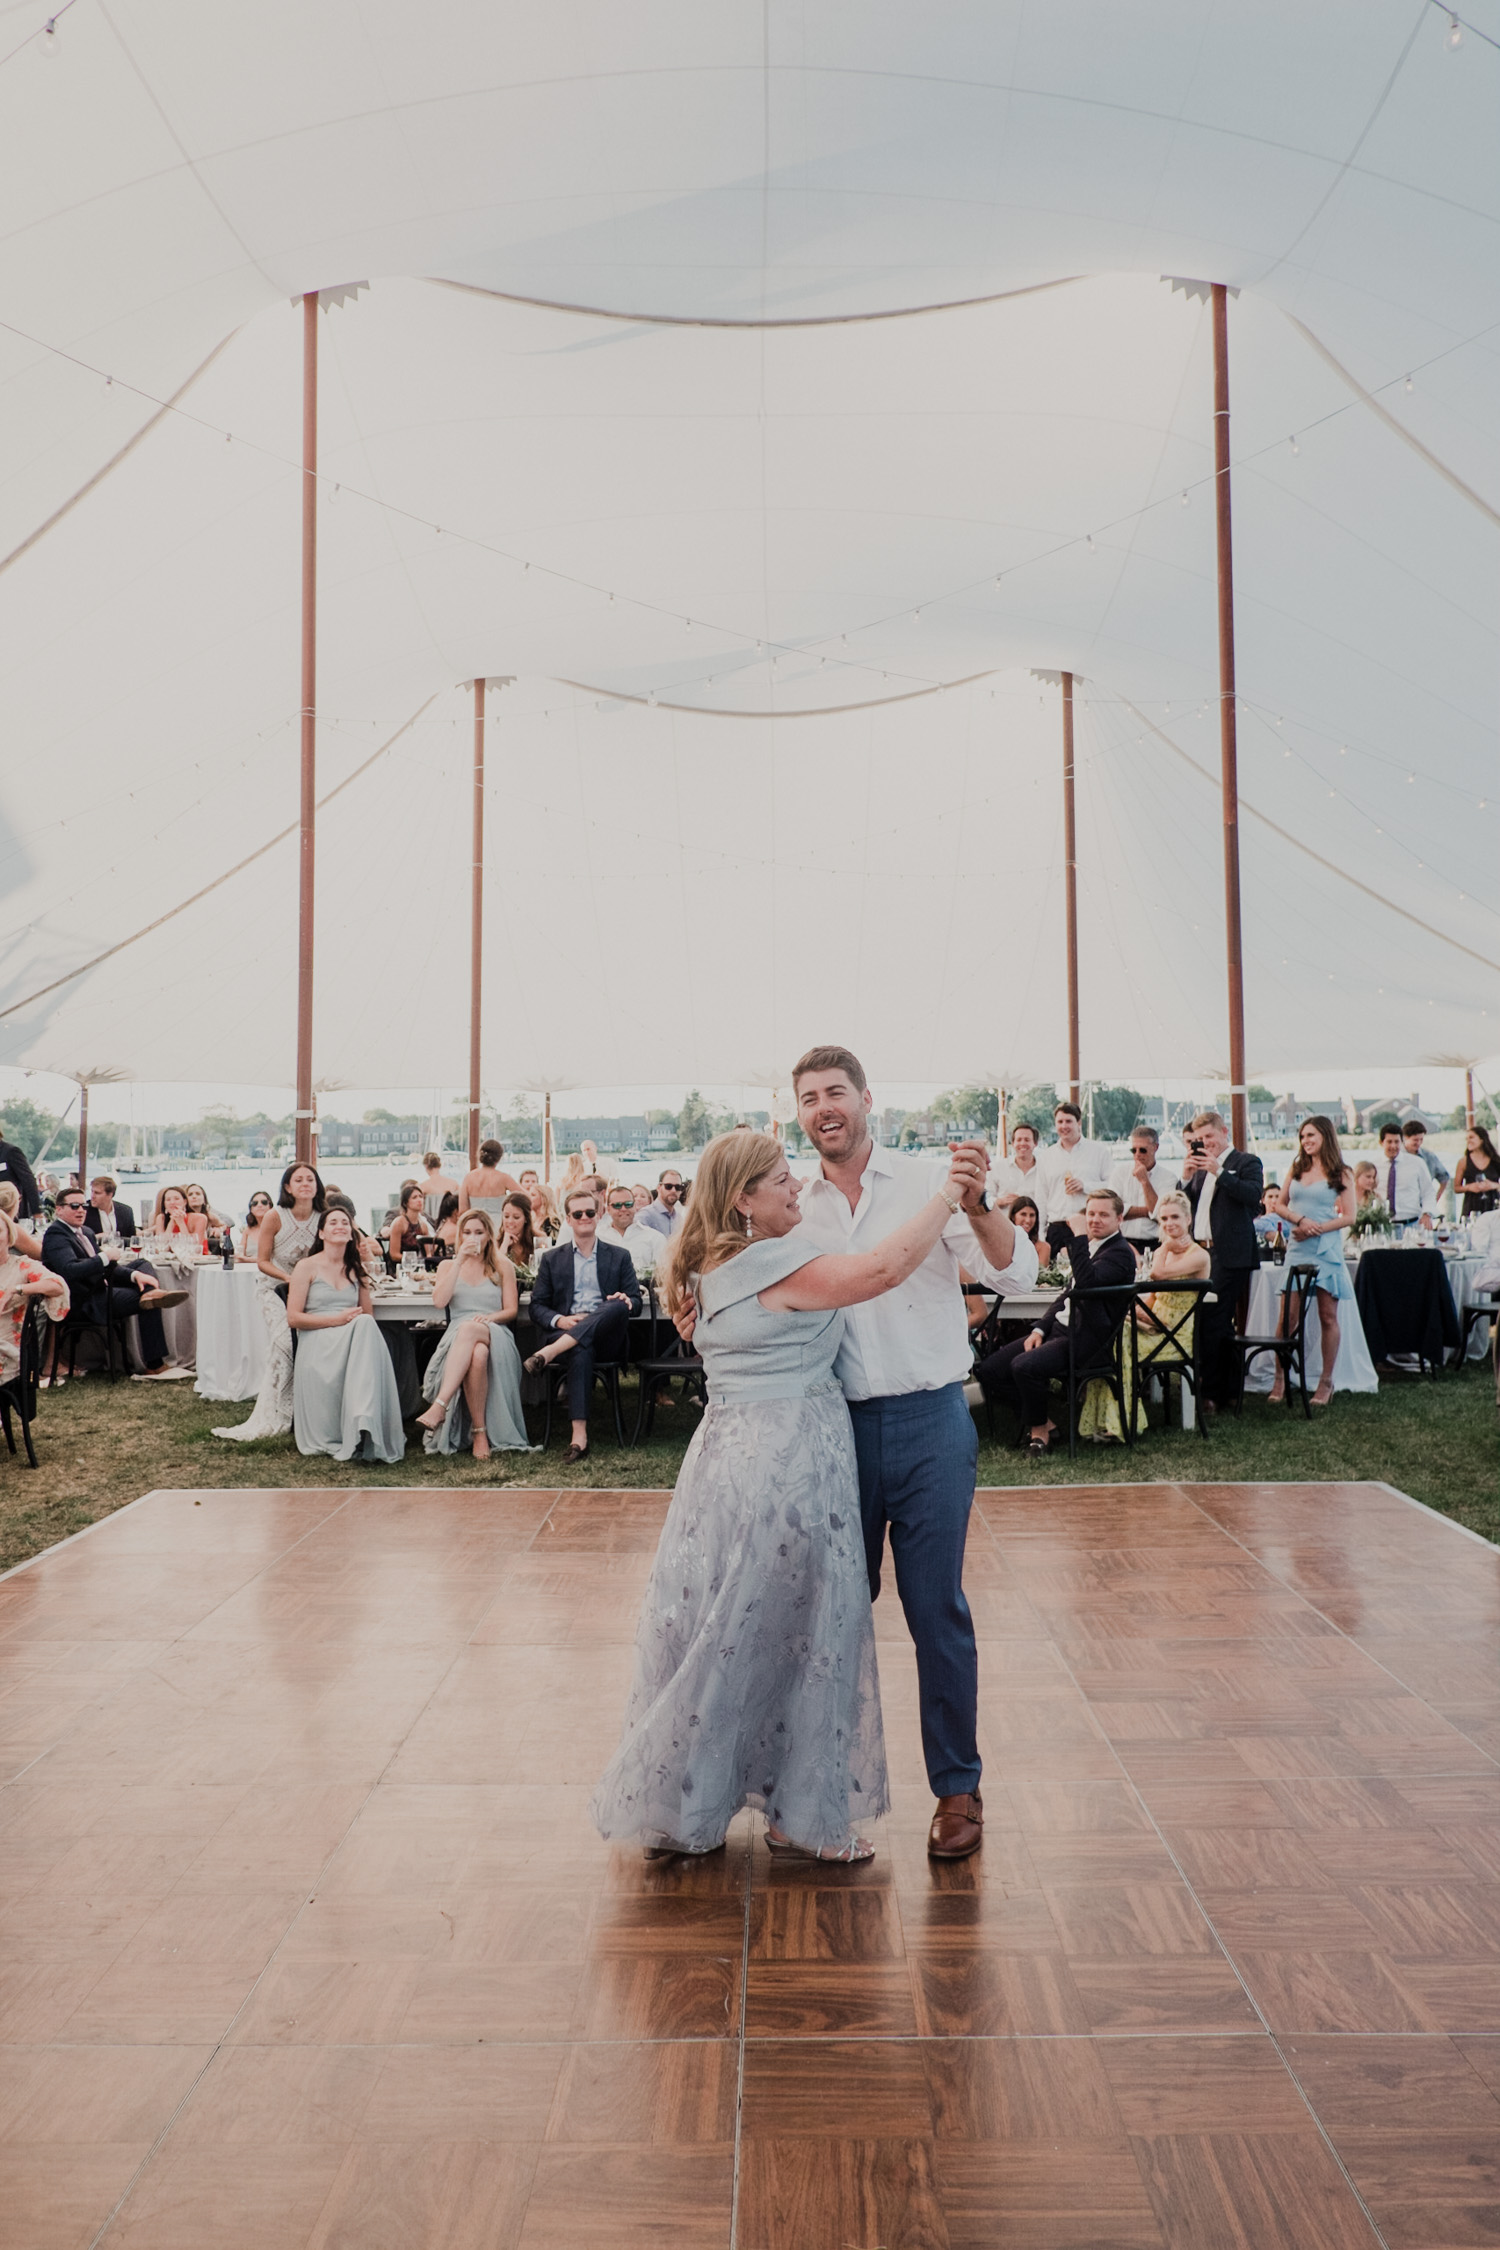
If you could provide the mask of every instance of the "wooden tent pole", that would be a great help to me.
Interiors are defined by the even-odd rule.
[[[552,1097],[549,1090],[544,1096],[544,1114],[543,1185],[550,1185],[552,1156]]]
[[[1064,813],[1066,956],[1069,1059],[1069,1100],[1076,1104],[1080,1101],[1080,1058],[1074,750],[1073,673],[1061,672],[1063,735],[1063,805]]]
[[[314,290],[303,295],[303,470],[301,544],[301,756],[295,1161],[312,1162],[313,1091],[312,1082],[316,784],[316,615],[318,294]]]
[[[1471,1065],[1465,1071],[1465,1094],[1466,1130],[1473,1130],[1475,1119],[1474,1086],[1473,1070]]]
[[[1230,1086],[1233,1146],[1248,1147],[1248,1110],[1245,1051],[1243,961],[1238,817],[1236,697],[1229,430],[1229,392],[1226,285],[1212,284],[1215,471],[1221,743],[1221,787],[1223,831]]]
[[[87,1195],[88,1125],[89,1103],[89,1085],[84,1080],[80,1085],[80,1117],[78,1137],[78,1176],[80,1189]]]
[[[470,1043],[469,1050],[468,1147],[470,1169],[477,1168],[481,1131],[481,1055],[484,801],[485,771],[485,679],[476,677],[473,683],[474,758],[472,812]]]

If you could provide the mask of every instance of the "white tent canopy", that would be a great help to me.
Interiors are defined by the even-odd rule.
[[[0,1061],[162,1078],[289,1081],[294,1029],[300,396],[300,291],[350,289],[322,315],[318,787],[317,1076],[395,1086],[463,1076],[467,1032],[468,678],[514,676],[491,696],[485,1079],[496,1084],[777,1083],[809,1039],[847,1037],[888,1081],[1054,1076],[1063,1060],[1058,696],[1034,672],[1076,673],[1084,1070],[1140,1080],[1226,1071],[1208,311],[1162,275],[1230,283],[1248,1054],[1252,1074],[1486,1055],[1500,1046],[1500,778],[1495,769],[1500,52],[1431,7],[1066,9],[806,10],[247,6],[229,15],[151,0],[75,0],[51,36],[13,7],[0,75],[0,651],[8,750],[0,785]]]

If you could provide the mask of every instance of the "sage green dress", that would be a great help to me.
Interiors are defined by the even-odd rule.
[[[357,1458],[396,1462],[404,1456],[405,1444],[397,1382],[389,1351],[374,1316],[361,1313],[350,1323],[339,1327],[298,1330],[293,1375],[294,1432],[299,1451],[305,1455],[323,1454],[342,1460]],[[347,1309],[358,1298],[353,1282],[336,1287],[318,1275],[310,1283],[305,1310],[317,1316]]]
[[[493,1451],[531,1451],[522,1411],[520,1358],[510,1327],[492,1324],[488,1329],[489,1369],[484,1425]],[[499,1284],[485,1277],[479,1283],[465,1282],[456,1285],[448,1305],[448,1325],[424,1376],[423,1395],[430,1404],[438,1398],[446,1358],[462,1321],[476,1315],[491,1316],[503,1310],[503,1291]],[[450,1454],[472,1445],[472,1422],[462,1386],[450,1403],[442,1426],[422,1433],[425,1452]]]

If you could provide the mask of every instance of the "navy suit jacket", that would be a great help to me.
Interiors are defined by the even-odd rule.
[[[1137,1277],[1136,1257],[1127,1238],[1117,1232],[1096,1245],[1085,1235],[1074,1235],[1068,1247],[1073,1278],[1063,1298],[1051,1307],[1040,1325],[1049,1342],[1059,1335],[1059,1314],[1063,1303],[1069,1306],[1069,1322],[1074,1330],[1076,1362],[1085,1366],[1104,1359],[1130,1308],[1124,1297],[1090,1305],[1088,1299],[1090,1291],[1134,1283]]]
[[[42,1239],[42,1262],[50,1270],[58,1274],[68,1286],[73,1305],[80,1310],[105,1293],[110,1277],[110,1268],[101,1255],[89,1253],[81,1244],[74,1229],[62,1220],[55,1220],[47,1226]]]
[[[1259,1157],[1231,1148],[1221,1159],[1211,1207],[1212,1263],[1215,1274],[1255,1267],[1259,1262],[1259,1241],[1253,1223],[1260,1214],[1264,1191],[1264,1169]],[[1198,1173],[1182,1183],[1195,1217],[1205,1175]]]
[[[531,1316],[537,1327],[552,1328],[559,1314],[570,1314],[573,1309],[574,1277],[574,1249],[570,1243],[547,1251],[540,1261],[532,1291]],[[601,1236],[596,1238],[598,1280],[602,1299],[623,1291],[629,1298],[632,1313],[641,1311],[640,1286],[629,1252],[607,1243]]]
[[[132,1207],[116,1198],[113,1206],[114,1214],[120,1238],[127,1241],[136,1235],[136,1220]],[[85,1215],[85,1225],[97,1238],[102,1231],[99,1211],[91,1204]]]

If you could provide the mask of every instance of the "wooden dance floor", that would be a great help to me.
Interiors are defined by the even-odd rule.
[[[9,2250],[303,2250],[1103,2250],[1448,2250],[1500,2240],[1500,1554],[1380,1486],[1154,1486],[981,1493],[967,1563],[980,1640],[988,1842],[974,1862],[931,1866],[909,1644],[892,1598],[877,1608],[896,1809],[866,1870],[772,1865],[746,1819],[721,1857],[658,1871],[592,1835],[585,1805],[618,1734],[637,1604],[667,1496],[611,1492],[157,1493],[0,1584],[0,2236]]]

